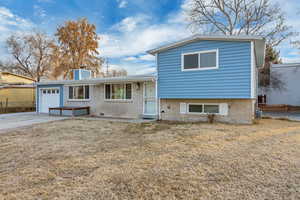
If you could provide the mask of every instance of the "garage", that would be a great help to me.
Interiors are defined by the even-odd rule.
[[[41,88],[39,92],[40,92],[39,107],[39,112],[42,113],[48,113],[50,107],[59,107],[60,105],[60,88]]]

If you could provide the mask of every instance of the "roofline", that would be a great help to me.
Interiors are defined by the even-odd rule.
[[[0,73],[6,74],[10,74],[16,76],[26,79],[31,80],[35,82],[36,80],[33,79],[29,77],[17,74],[10,72],[4,71],[0,71]]]
[[[147,53],[154,55],[159,52],[183,45],[197,40],[214,40],[233,41],[255,41],[259,40],[264,41],[266,40],[262,37],[258,36],[227,36],[207,35],[203,35],[197,34],[192,36],[176,42],[161,46],[157,48],[147,51]]]
[[[284,63],[282,64],[272,64],[272,68],[281,68],[296,67],[300,67],[300,63]]]
[[[79,80],[71,80],[53,81],[38,82],[34,85],[40,86],[38,85],[58,85],[56,84],[63,85],[70,85],[75,84],[73,85],[80,84],[92,84],[109,83],[128,82],[135,82],[148,81],[152,81],[156,80],[156,76],[154,75],[145,75],[141,76],[132,76],[120,77],[102,78],[98,78]]]
[[[35,88],[35,85],[3,85],[1,86],[0,84],[0,89],[16,88]]]

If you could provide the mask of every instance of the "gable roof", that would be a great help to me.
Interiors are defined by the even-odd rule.
[[[265,40],[263,37],[255,36],[227,36],[221,35],[223,36],[213,35],[203,35],[197,34],[192,36],[176,42],[160,46],[160,47],[147,51],[147,53],[154,55],[161,52],[190,43],[202,40],[224,41],[253,41],[254,43],[255,54],[256,58],[256,62],[258,66],[262,66],[264,64],[265,50]]]

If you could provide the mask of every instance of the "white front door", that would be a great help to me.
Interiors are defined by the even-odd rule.
[[[155,83],[153,82],[145,82],[144,85],[144,115],[156,115],[156,90]]]
[[[49,108],[54,107],[58,107],[60,104],[60,92],[59,88],[47,88],[43,89],[40,89],[40,93],[39,108],[39,112],[42,113],[47,113],[49,112]]]

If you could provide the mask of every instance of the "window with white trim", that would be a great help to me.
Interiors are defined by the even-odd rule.
[[[105,84],[105,99],[108,100],[131,100],[132,98],[132,85],[131,83],[128,83],[124,84]]]
[[[192,113],[199,114],[220,114],[220,105],[218,104],[188,104],[188,113],[194,114]]]
[[[182,65],[182,70],[193,70],[210,69],[214,69],[218,68],[218,50],[211,50],[207,51],[203,51],[192,53],[188,53],[182,54],[182,60],[183,58]]]
[[[69,99],[72,100],[88,100],[90,98],[89,95],[89,86],[87,85],[83,86],[69,86]]]

